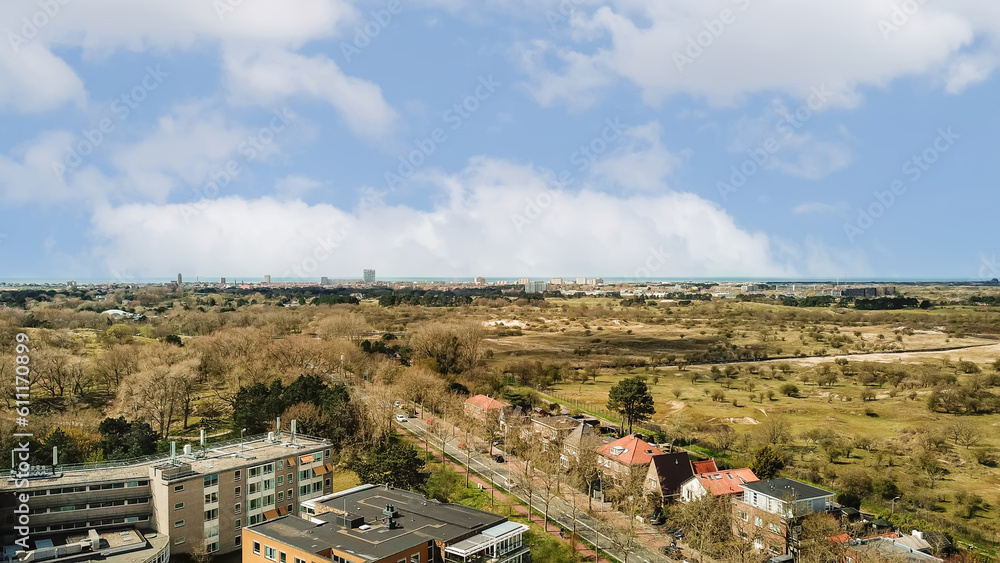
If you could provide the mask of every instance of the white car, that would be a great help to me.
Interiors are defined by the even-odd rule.
[[[408,422],[408,417],[404,414],[397,414],[396,416],[395,414],[395,419],[397,422],[404,423]]]

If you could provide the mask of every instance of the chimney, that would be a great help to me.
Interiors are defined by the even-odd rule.
[[[387,504],[383,511],[383,515],[386,516],[386,528],[390,530],[394,529],[396,527],[396,523],[394,520],[398,515],[393,505],[391,504]]]
[[[176,443],[177,442],[174,441],[170,442],[170,457],[171,461],[176,461]]]
[[[294,419],[290,422],[291,444],[295,444],[297,421]]]
[[[276,425],[275,430],[276,434],[280,435],[281,429],[281,418],[279,415],[276,419]]]
[[[200,444],[204,450],[206,444],[206,431],[203,429],[201,429],[200,434]]]
[[[52,457],[53,461],[52,463],[53,467],[59,466],[58,465],[58,448],[59,447],[55,446],[52,449]]]

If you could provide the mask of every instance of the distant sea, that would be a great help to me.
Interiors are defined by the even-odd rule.
[[[673,277],[657,278],[603,277],[605,284],[646,282],[653,283],[704,283],[708,282],[725,283],[741,283],[745,282],[764,283],[810,283],[827,284],[834,283],[847,284],[870,283],[945,283],[976,282],[981,283],[987,280],[972,280],[964,278],[849,278],[838,279],[801,278],[717,277]],[[176,278],[83,278],[71,279],[79,285],[118,283],[161,284],[173,282]],[[421,277],[378,278],[378,282],[427,282],[450,283],[471,283],[476,278],[466,277],[429,276]],[[0,283],[15,284],[44,284],[57,285],[66,284],[71,278],[64,279],[48,278],[0,278]],[[514,283],[521,278],[527,277],[532,280],[547,281],[556,276],[512,276],[508,277],[485,277],[487,282],[506,281]],[[262,283],[264,278],[260,276],[226,276],[227,283]],[[319,283],[320,278],[283,278],[271,277],[271,283]],[[222,277],[192,277],[184,276],[183,281],[187,283],[219,283]],[[329,276],[330,283],[360,282],[362,278],[340,278]],[[564,277],[564,281],[573,282],[577,277]]]

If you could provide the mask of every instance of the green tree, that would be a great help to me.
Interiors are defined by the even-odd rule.
[[[84,462],[85,453],[80,444],[58,427],[41,442],[42,450],[41,454],[43,457],[52,450],[53,446],[58,448],[58,460],[60,464],[74,464]]]
[[[103,451],[104,457],[109,460],[134,458],[152,454],[156,452],[159,435],[148,423],[141,421],[128,422],[123,416],[116,418],[107,418],[99,424],[98,431],[102,434],[102,439],[98,444],[98,448]]]
[[[776,448],[769,444],[766,444],[757,449],[750,464],[750,468],[757,477],[761,480],[768,480],[776,477],[779,471],[784,468],[785,464],[784,458]]]
[[[629,434],[632,434],[633,423],[647,421],[656,412],[653,398],[646,385],[639,377],[624,379],[610,389],[607,406],[609,410],[619,413],[622,417],[622,431],[627,423]]]
[[[420,490],[424,488],[430,474],[424,471],[425,463],[420,454],[412,445],[403,442],[393,441],[383,444],[355,462],[352,468],[363,483],[378,484],[387,484],[396,488],[412,490]]]
[[[428,497],[444,503],[452,502],[456,500],[457,494],[463,487],[463,477],[453,469],[444,464],[441,470],[431,475],[426,481],[425,492]]]

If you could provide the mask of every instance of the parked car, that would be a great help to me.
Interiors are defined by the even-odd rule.
[[[495,462],[500,463],[505,463],[505,460],[503,456],[499,454],[497,454],[493,456]]]
[[[679,547],[668,546],[660,547],[660,552],[664,555],[668,557],[673,559],[680,560],[684,557]]]
[[[403,414],[397,414],[396,416],[395,414],[395,419],[397,422],[404,423],[408,422],[408,418],[407,415]]]

